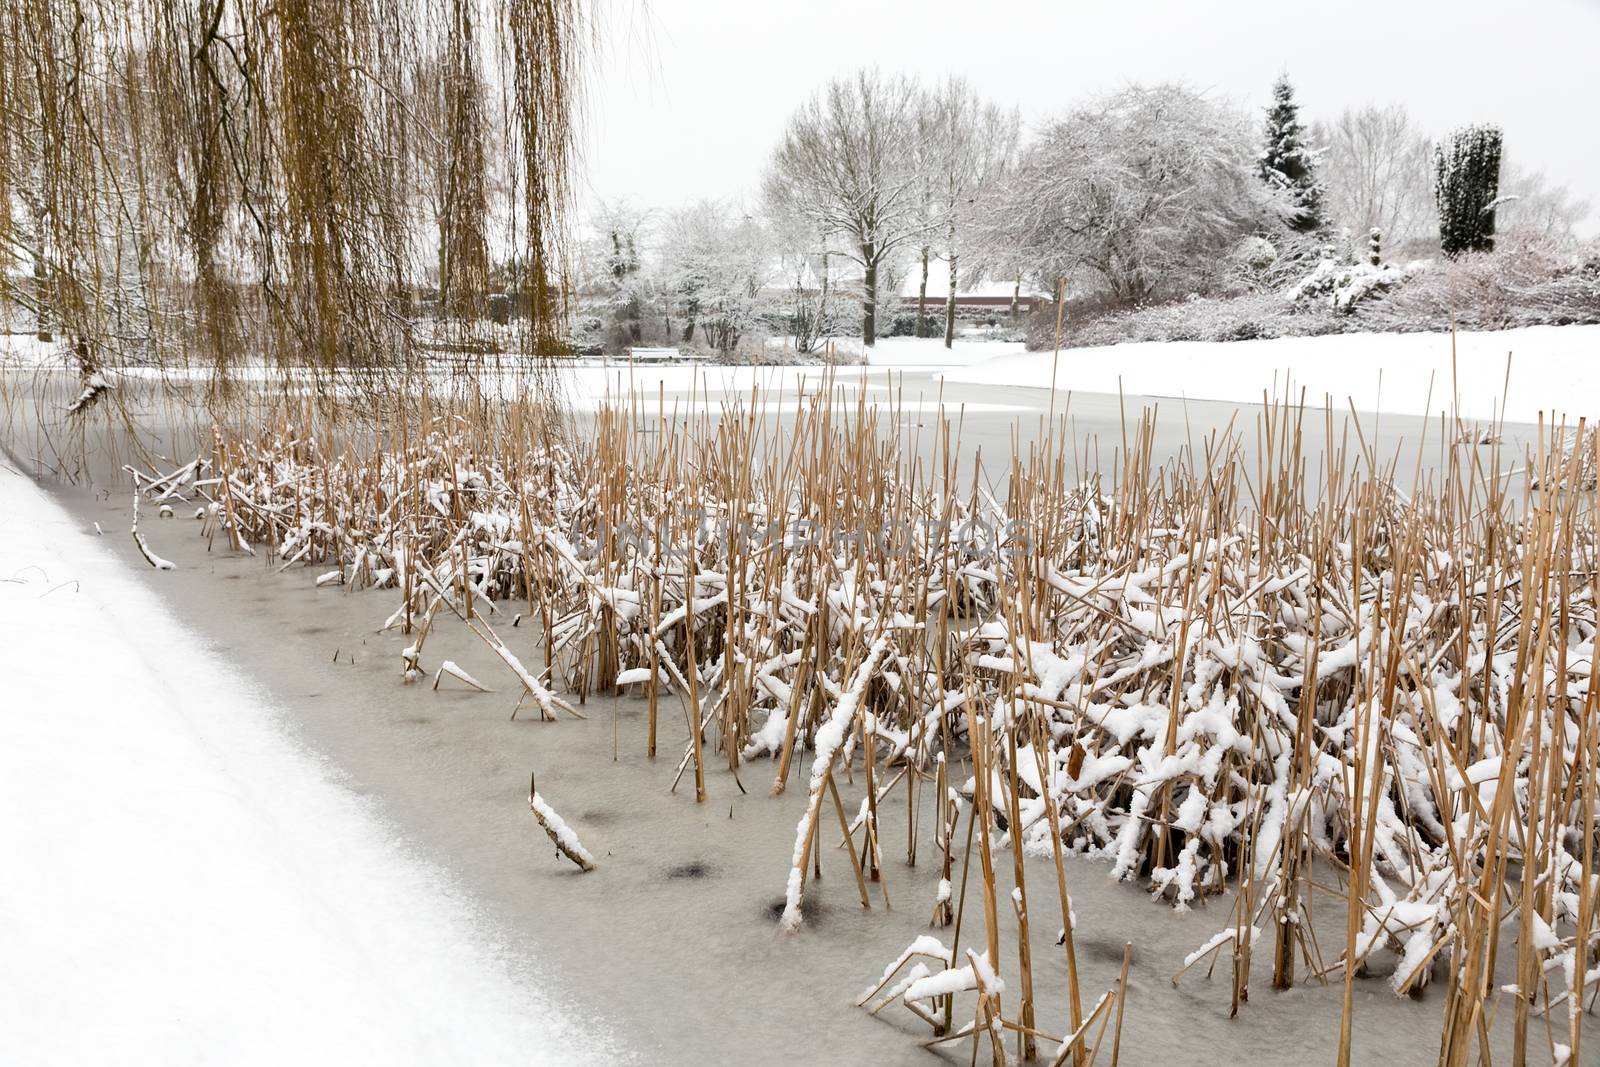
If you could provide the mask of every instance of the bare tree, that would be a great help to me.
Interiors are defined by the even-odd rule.
[[[1315,125],[1312,139],[1320,147],[1322,175],[1326,188],[1326,206],[1332,222],[1354,240],[1365,241],[1374,229],[1381,231],[1385,245],[1392,248],[1408,241],[1426,238],[1437,231],[1437,215],[1432,196],[1431,146],[1429,138],[1416,126],[1402,106],[1394,104],[1383,107],[1372,105],[1346,109],[1334,121]]]
[[[938,224],[941,200],[937,179],[941,169],[938,113],[934,95],[920,94],[915,108],[916,132],[913,147],[913,168],[916,174],[918,226],[921,235],[918,250],[918,266],[920,271],[914,335],[919,338],[927,336],[927,295],[931,263],[935,255],[933,241],[942,229]]]
[[[925,223],[918,209],[918,177],[913,161],[918,93],[914,85],[903,77],[887,78],[865,69],[848,78],[834,80],[796,113],[776,151],[764,183],[765,199],[777,210],[811,219],[819,233],[842,238],[840,252],[860,265],[863,272],[862,330],[864,346],[875,344],[880,270],[890,263],[897,249],[919,238]]]
[[[781,294],[779,310],[791,335],[795,351],[804,354],[815,352],[847,322],[859,313],[859,305],[840,289],[836,275],[845,259],[813,219],[769,203],[766,212],[767,229],[771,237],[774,263]]]
[[[991,192],[1000,177],[1015,160],[1021,123],[1017,112],[1006,112],[980,98],[962,78],[951,78],[927,98],[926,107],[930,117],[923,127],[928,143],[924,155],[931,165],[935,223],[943,236],[949,275],[945,314],[945,347],[953,345],[959,266],[964,253],[977,236],[968,230],[981,200]],[[923,255],[923,293],[926,287],[927,259]]]
[[[1542,170],[1529,170],[1508,159],[1502,165],[1498,227],[1503,233],[1547,238],[1561,246],[1576,241],[1578,228],[1590,213],[1590,202],[1574,197],[1567,185],[1552,183]]]

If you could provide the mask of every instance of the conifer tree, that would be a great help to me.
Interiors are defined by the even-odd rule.
[[[1493,125],[1476,125],[1462,128],[1452,133],[1447,142],[1435,146],[1435,197],[1440,220],[1441,251],[1447,256],[1454,257],[1464,252],[1493,250],[1502,148],[1502,132]]]
[[[1323,203],[1323,188],[1316,174],[1315,155],[1306,142],[1306,131],[1300,120],[1292,86],[1286,74],[1280,76],[1273,88],[1273,103],[1267,110],[1263,150],[1259,162],[1259,174],[1266,184],[1289,195],[1293,209],[1286,220],[1292,230],[1302,233],[1315,233],[1324,228]]]

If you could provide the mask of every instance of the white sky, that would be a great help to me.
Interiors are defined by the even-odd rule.
[[[1025,124],[1043,121],[1090,95],[1133,81],[1181,80],[1256,108],[1264,106],[1275,74],[1287,68],[1308,122],[1366,102],[1402,102],[1430,135],[1470,122],[1495,121],[1505,129],[1507,155],[1567,185],[1594,205],[1585,230],[1600,229],[1600,139],[1595,110],[1600,101],[1600,0],[1345,0],[1324,4],[1276,0],[1037,0],[1033,3],[927,0],[598,0],[604,48],[591,85],[582,186],[587,199],[625,200],[637,207],[671,207],[704,197],[753,199],[767,158],[793,109],[826,80],[867,64],[932,80],[959,73],[999,105],[1020,107]]]

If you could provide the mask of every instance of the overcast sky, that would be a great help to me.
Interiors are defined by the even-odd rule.
[[[604,45],[591,82],[582,185],[587,199],[624,200],[638,207],[673,207],[704,197],[754,199],[763,167],[792,109],[826,80],[867,64],[932,80],[959,73],[996,103],[1020,108],[1025,124],[1037,124],[1092,94],[1135,81],[1179,80],[1256,108],[1264,106],[1276,73],[1287,68],[1308,122],[1366,102],[1402,102],[1432,136],[1469,122],[1497,122],[1505,129],[1507,156],[1544,171],[1595,205],[1584,230],[1600,229],[1600,0],[1346,0],[1325,4],[1272,0],[1037,0],[1033,3],[919,0],[600,0]]]

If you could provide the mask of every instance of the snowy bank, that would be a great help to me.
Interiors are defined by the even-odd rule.
[[[0,894],[0,1062],[11,1064],[368,1063],[411,1064],[598,1062],[618,1054],[502,959],[442,876],[410,856],[369,810],[283,733],[273,714],[108,551],[33,484],[0,461],[0,849],[6,864]]]
[[[1455,375],[1452,379],[1452,337],[1447,334],[1349,334],[1234,342],[1143,342],[1091,348],[1063,348],[1058,365],[1052,351],[1005,355],[943,374],[947,382],[1050,388],[1054,368],[1057,390],[1163,396],[1252,403],[1275,388],[1281,397],[1288,381],[1297,397],[1303,386],[1308,402],[1319,406],[1327,395],[1341,411],[1352,401],[1358,410],[1427,415],[1450,409],[1453,390],[1465,416],[1484,420],[1500,414],[1513,421],[1533,422],[1542,409],[1574,417],[1600,415],[1600,326],[1539,326],[1491,332],[1457,333],[1454,343]],[[1510,385],[1506,390],[1508,353],[1510,357]]]

